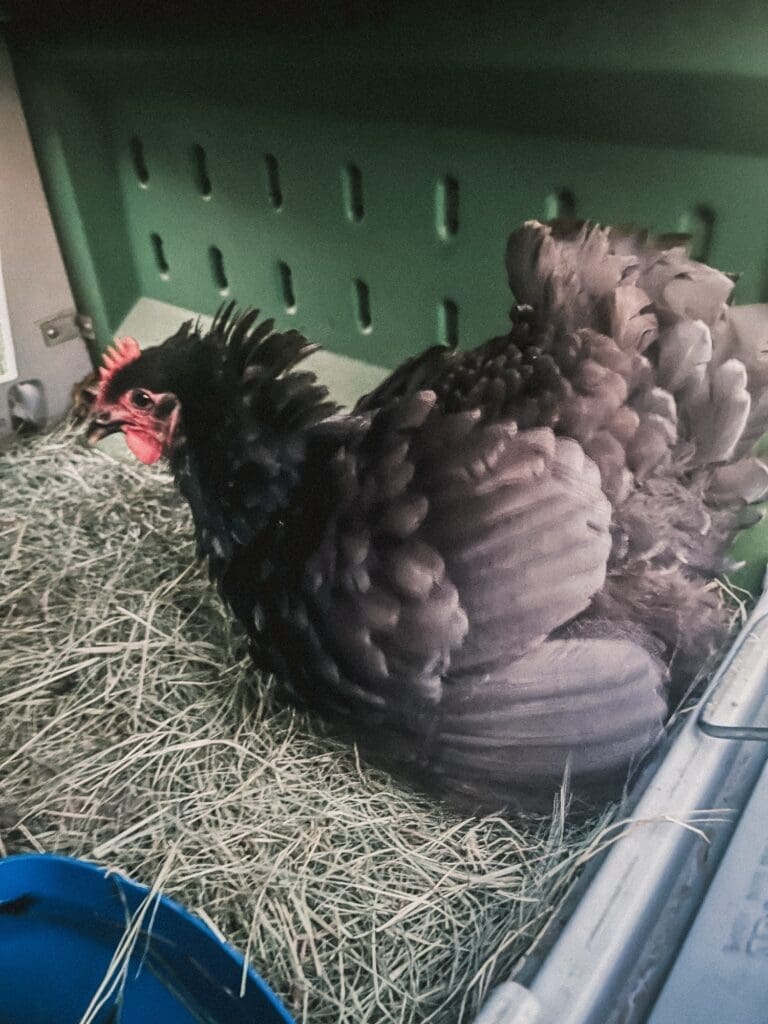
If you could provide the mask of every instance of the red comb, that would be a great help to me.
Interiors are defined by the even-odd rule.
[[[100,402],[104,399],[109,382],[117,371],[140,356],[141,349],[137,341],[130,337],[118,339],[112,348],[106,350],[103,357],[102,364],[99,370],[99,382],[98,401]]]

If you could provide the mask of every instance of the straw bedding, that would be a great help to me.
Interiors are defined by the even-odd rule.
[[[326,739],[318,724],[275,702],[269,679],[258,679],[231,633],[229,618],[193,557],[190,522],[166,475],[87,450],[65,429],[38,438],[13,441],[0,454],[0,854],[29,850],[55,851],[98,861],[151,885],[162,873],[163,891],[184,903],[240,948],[302,1021],[323,1022],[469,1022],[492,985],[504,979],[542,930],[585,860],[618,834],[609,809],[593,820],[572,824],[556,808],[551,818],[463,820],[359,764],[354,751]]]

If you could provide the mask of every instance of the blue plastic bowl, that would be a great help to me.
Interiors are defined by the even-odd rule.
[[[54,855],[19,855],[0,860],[0,1024],[78,1024],[104,977],[129,920],[149,892],[147,888],[93,864]],[[94,1020],[94,1024],[290,1024],[292,1019],[257,973],[247,971],[244,996],[239,996],[244,957],[222,942],[206,926],[168,898],[153,899],[133,949],[122,993],[116,991]]]

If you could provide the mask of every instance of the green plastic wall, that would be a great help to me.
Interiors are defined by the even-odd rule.
[[[765,3],[597,4],[504,4],[489,0],[471,5],[336,4],[321,17],[298,4],[274,5],[236,29],[217,23],[215,3],[204,20],[181,21],[152,34],[145,23],[123,23],[117,32],[83,23],[48,31],[8,26],[15,68],[49,199],[81,313],[93,316],[101,348],[140,295],[211,313],[226,295],[259,307],[338,352],[388,366],[435,340],[469,344],[503,328],[510,303],[503,270],[505,236],[520,221],[569,211],[603,221],[694,232],[694,248],[723,269],[740,272],[739,302],[765,298],[768,227],[768,7]]]

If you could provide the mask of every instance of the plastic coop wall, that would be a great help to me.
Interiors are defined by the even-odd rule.
[[[768,7],[760,2],[530,5],[489,1],[473,4],[357,4],[272,6],[245,31],[219,30],[213,3],[206,22],[179,20],[157,39],[138,21],[110,34],[84,26],[43,34],[9,26],[14,63],[61,245],[80,311],[92,317],[102,346],[141,295],[210,314],[226,296],[257,305],[284,324],[295,324],[332,350],[386,366],[433,341],[468,343],[504,328],[510,302],[502,264],[508,230],[524,219],[564,213],[693,233],[695,251],[725,269],[742,272],[738,300],[757,300],[768,295]]]
[[[0,38],[0,249],[0,435],[62,416],[71,399],[71,386],[91,369],[88,355],[75,321],[74,304],[41,185],[6,50]]]

